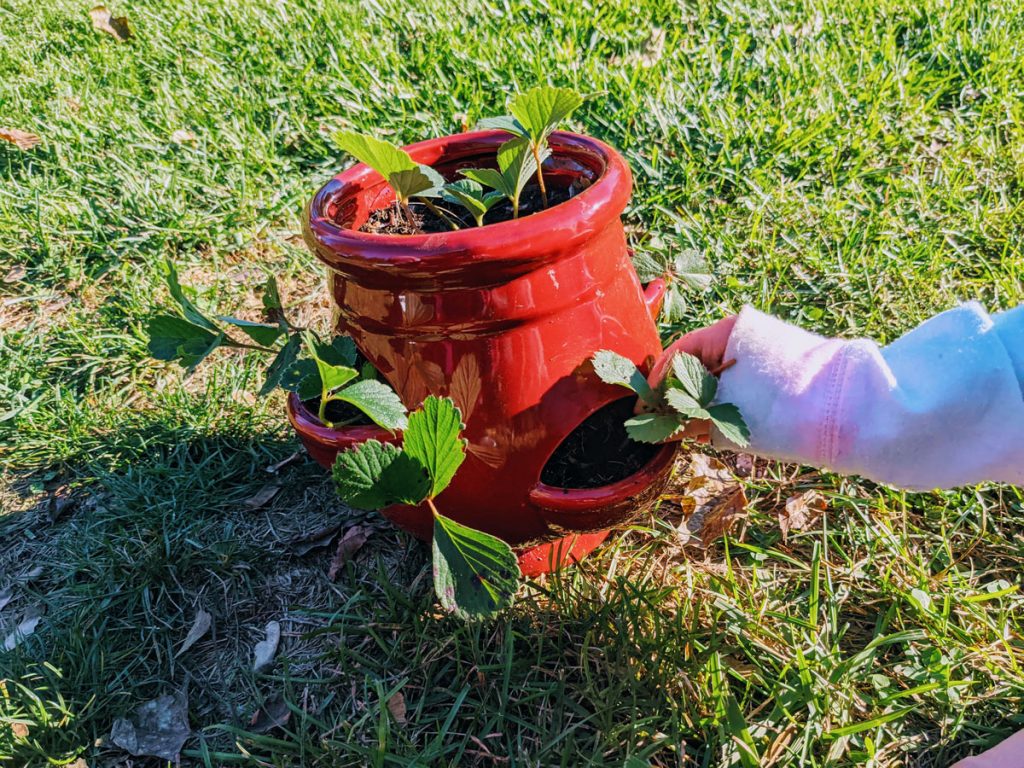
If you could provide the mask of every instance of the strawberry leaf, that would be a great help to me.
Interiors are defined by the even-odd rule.
[[[411,458],[396,446],[373,440],[369,440],[339,454],[333,467],[332,473],[339,495],[347,504],[358,509],[374,510],[397,504],[418,504],[424,499],[430,486],[430,480],[424,466]]]
[[[723,403],[709,407],[708,412],[713,424],[727,440],[740,447],[746,447],[749,443],[750,432],[737,406],[730,403]]]
[[[488,618],[512,604],[518,590],[521,573],[515,556],[508,544],[496,537],[468,527],[435,512],[432,548],[435,591],[443,607],[465,621]]]
[[[342,389],[333,398],[342,400],[355,406],[378,425],[393,432],[397,430],[404,430],[408,424],[405,407],[395,391],[380,381],[369,379],[354,383]]]
[[[608,350],[601,350],[594,355],[592,360],[595,372],[605,383],[625,387],[633,391],[646,403],[650,405],[655,405],[659,399],[648,383],[646,379],[633,362],[623,356]]]
[[[626,432],[633,441],[657,444],[663,442],[677,433],[681,428],[678,416],[668,414],[649,413],[636,415],[625,422]]]
[[[510,112],[517,122],[525,129],[535,144],[545,140],[556,127],[582,104],[582,97],[570,89],[542,86],[538,86],[514,97],[510,104]]]
[[[465,457],[465,441],[460,437],[461,427],[461,413],[450,398],[428,396],[420,409],[410,414],[408,418],[408,425],[404,433],[403,442],[405,452],[425,466],[431,479],[430,497],[435,497],[446,488]]]

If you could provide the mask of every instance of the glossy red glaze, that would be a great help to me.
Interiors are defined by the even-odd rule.
[[[566,202],[518,220],[439,234],[392,236],[357,232],[372,211],[394,201],[390,188],[369,168],[359,164],[338,175],[315,195],[307,211],[305,234],[307,245],[328,266],[337,332],[348,334],[412,409],[429,394],[452,397],[462,411],[468,448],[467,460],[438,502],[441,510],[459,521],[499,536],[519,549],[523,570],[535,574],[584,555],[604,538],[603,529],[626,521],[661,491],[670,471],[675,448],[667,445],[637,474],[613,485],[591,490],[552,489],[540,482],[543,467],[559,443],[590,414],[622,396],[622,389],[600,383],[588,361],[595,351],[610,348],[645,368],[662,351],[654,320],[664,295],[665,283],[655,280],[644,293],[630,260],[620,216],[631,193],[631,176],[625,161],[607,145],[585,136],[557,132],[550,140],[554,154],[544,173],[549,185],[589,185]],[[485,131],[433,140],[406,147],[414,159],[453,179],[459,168],[490,164],[507,134]],[[289,401],[290,418],[315,460],[328,467],[337,451],[384,431],[373,428],[326,430],[294,399]],[[393,507],[382,512],[401,527],[424,539],[431,535],[430,513],[423,508]]]

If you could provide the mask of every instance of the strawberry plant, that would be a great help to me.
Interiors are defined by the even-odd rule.
[[[548,205],[547,191],[543,176],[542,163],[550,153],[548,138],[561,122],[569,117],[583,102],[582,97],[571,89],[539,86],[513,97],[509,103],[510,115],[484,119],[478,122],[478,128],[506,130],[517,138],[512,141],[522,141],[533,158],[533,166],[544,207]]]
[[[678,434],[690,419],[708,420],[733,444],[742,447],[748,445],[750,432],[738,408],[732,403],[715,403],[719,380],[695,357],[685,353],[677,353],[672,359],[669,371],[658,388],[652,388],[646,378],[630,360],[611,351],[603,350],[595,354],[592,361],[596,373],[604,382],[629,389],[637,395],[647,410],[625,421],[626,431],[635,442],[660,443]]]
[[[465,458],[465,441],[461,436],[461,413],[451,399],[428,396],[421,407],[409,415],[401,447],[370,440],[339,454],[332,473],[340,496],[348,505],[359,509],[376,510],[395,504],[417,505],[425,502],[433,518],[433,578],[436,595],[445,609],[464,619],[486,618],[511,605],[518,589],[521,573],[515,556],[508,544],[496,537],[463,525],[441,514],[436,505],[437,496],[448,486]]]
[[[488,168],[472,169],[463,169],[459,172],[468,179],[479,184],[495,190],[501,196],[509,200],[512,206],[513,218],[518,218],[521,194],[526,184],[539,168],[538,162],[530,150],[529,142],[522,138],[515,138],[506,142],[499,147],[497,154],[498,170]],[[540,158],[541,163],[551,152],[546,147]]]
[[[386,384],[376,379],[376,373],[369,364],[357,369],[358,354],[354,343],[347,337],[337,337],[329,344],[320,340],[311,330],[294,325],[288,320],[274,278],[270,277],[265,285],[263,300],[265,322],[253,322],[226,316],[211,317],[199,309],[181,285],[174,265],[167,263],[167,280],[169,291],[180,309],[178,314],[162,313],[151,318],[147,325],[149,351],[156,359],[179,362],[189,374],[218,347],[245,349],[274,356],[267,368],[260,395],[267,395],[279,386],[298,395],[305,402],[318,400],[318,419],[328,426],[337,426],[327,418],[326,409],[331,402],[347,403],[379,426],[392,431],[405,429],[406,411],[397,394]],[[231,335],[233,327],[249,339],[242,340]]]

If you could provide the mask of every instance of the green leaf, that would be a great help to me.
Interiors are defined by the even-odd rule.
[[[170,315],[157,315],[148,320],[147,333],[149,337],[148,350],[154,358],[167,361],[177,361],[186,368],[192,369],[226,339],[221,332],[214,333],[181,317]]]
[[[431,483],[425,468],[396,446],[373,440],[369,440],[338,454],[332,472],[339,495],[346,504],[359,509],[374,510],[400,503],[414,505],[423,501]]]
[[[388,141],[351,131],[336,131],[331,136],[332,140],[341,149],[372,168],[388,181],[393,174],[416,169],[417,165],[404,150]]]
[[[262,397],[271,393],[281,382],[283,376],[294,364],[301,346],[301,341],[298,335],[291,335],[287,341],[267,368],[265,381],[259,392]],[[318,385],[316,394],[320,393]]]
[[[526,129],[534,143],[538,143],[546,139],[556,127],[582,104],[583,100],[581,96],[570,89],[545,86],[538,86],[514,97],[510,104],[510,112],[519,124]]]
[[[269,312],[284,310],[275,276],[270,275],[265,283],[262,301],[264,308]]]
[[[311,400],[322,395],[322,386],[318,366],[312,358],[293,359],[292,363],[283,370],[278,383],[283,389],[296,393],[302,401]]]
[[[647,404],[653,405],[657,404],[658,398],[643,375],[631,360],[610,350],[601,350],[594,355],[592,360],[595,371],[601,380],[609,384],[625,387],[633,391]]]
[[[635,416],[625,422],[626,432],[633,441],[657,444],[663,442],[674,435],[681,427],[678,416],[656,413],[648,413]]]
[[[716,394],[718,384],[717,380],[705,367],[697,357],[684,352],[677,352],[672,359],[672,371],[679,386],[702,406],[706,406],[710,404]]]
[[[502,130],[518,136],[527,136],[527,131],[514,117],[508,115],[488,118],[484,118],[478,121],[474,130]]]
[[[533,177],[537,170],[537,163],[531,150],[529,140],[524,138],[514,138],[506,142],[499,147],[497,155],[498,164],[505,181],[506,186],[514,191],[510,197],[517,201],[522,190],[528,181]],[[541,156],[541,162],[550,154],[550,150],[545,148]]]
[[[490,209],[504,198],[503,194],[494,192],[484,193],[482,185],[475,181],[465,178],[445,185],[442,192],[442,196],[445,200],[465,207],[472,215],[478,226],[483,226],[483,218]]]
[[[172,262],[168,260],[166,264],[167,273],[166,278],[169,290],[172,296],[181,308],[186,319],[192,323],[215,333],[221,333],[220,329],[195,306],[186,296],[182,287],[179,282],[177,272]]]
[[[512,604],[519,586],[521,574],[516,557],[507,543],[493,536],[463,525],[435,512],[432,549],[435,591],[443,607],[464,620],[487,618]]]
[[[673,257],[672,277],[682,282],[691,288],[698,290],[704,290],[711,286],[713,278],[706,260],[699,250],[683,248]]]
[[[372,168],[380,174],[392,188],[400,200],[405,201],[411,196],[431,196],[431,191],[444,183],[442,178],[438,184],[439,173],[423,171],[425,167],[414,162],[407,152],[390,142],[366,135],[350,131],[339,131],[332,134],[332,139],[338,147]]]
[[[710,412],[704,408],[701,404],[687,393],[681,389],[670,388],[666,391],[665,398],[666,402],[676,411],[681,415],[687,419],[708,419],[712,418]]]
[[[425,165],[419,165],[411,169],[395,172],[386,177],[389,184],[401,200],[405,201],[414,196],[421,197],[438,197],[445,180],[437,172]]]
[[[750,431],[741,414],[738,407],[731,403],[722,403],[709,407],[708,412],[713,423],[727,440],[740,447],[746,447],[749,443]]]
[[[461,413],[450,398],[428,396],[420,409],[410,414],[403,441],[405,451],[427,468],[432,482],[430,496],[435,497],[445,489],[463,461],[465,454],[465,441],[461,439]]]
[[[404,405],[393,389],[385,383],[372,379],[357,382],[341,390],[335,395],[335,399],[343,400],[355,406],[378,425],[391,431],[404,430],[408,424]]]
[[[265,346],[270,346],[286,331],[279,326],[252,322],[228,316],[218,316],[218,319],[234,326],[241,330],[258,344]]]
[[[493,169],[482,168],[480,169],[462,169],[458,172],[468,179],[490,188],[494,189],[501,193],[504,197],[511,197],[514,192],[514,187],[509,187],[506,183],[506,179],[501,172]]]
[[[341,335],[334,337],[329,345],[316,341],[315,353],[317,357],[331,365],[339,366],[354,367],[357,359],[358,352],[355,344],[351,337]]]
[[[307,353],[314,359],[319,374],[322,391],[326,393],[333,392],[358,376],[358,372],[343,361],[349,360],[344,354],[348,346],[343,343],[337,348],[333,343],[329,345],[321,344],[309,330],[302,334]]]

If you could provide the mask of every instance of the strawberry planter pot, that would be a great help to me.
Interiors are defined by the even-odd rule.
[[[328,266],[336,332],[347,334],[412,409],[430,394],[451,397],[462,411],[468,445],[466,461],[437,503],[446,516],[502,538],[516,548],[524,574],[535,575],[588,553],[607,536],[607,528],[627,521],[662,492],[672,466],[674,446],[655,448],[644,465],[624,479],[597,488],[558,488],[541,481],[547,463],[557,447],[587,418],[621,398],[621,389],[600,382],[588,361],[596,350],[611,349],[646,367],[662,349],[654,321],[666,287],[658,280],[643,289],[631,264],[620,216],[631,193],[631,171],[617,152],[593,138],[557,132],[550,139],[553,156],[544,167],[548,185],[585,187],[568,201],[517,220],[438,234],[395,236],[358,232],[371,211],[393,203],[393,193],[380,176],[361,163],[338,175],[317,193],[307,209],[305,236],[308,246]],[[490,165],[507,134],[496,131],[458,135],[419,143],[406,148],[414,160],[453,178],[459,168]],[[288,400],[289,418],[312,457],[328,468],[339,451],[370,438],[393,442],[399,438],[371,425],[326,429],[294,395]],[[382,513],[401,528],[429,540],[433,522],[426,508],[393,506]]]

